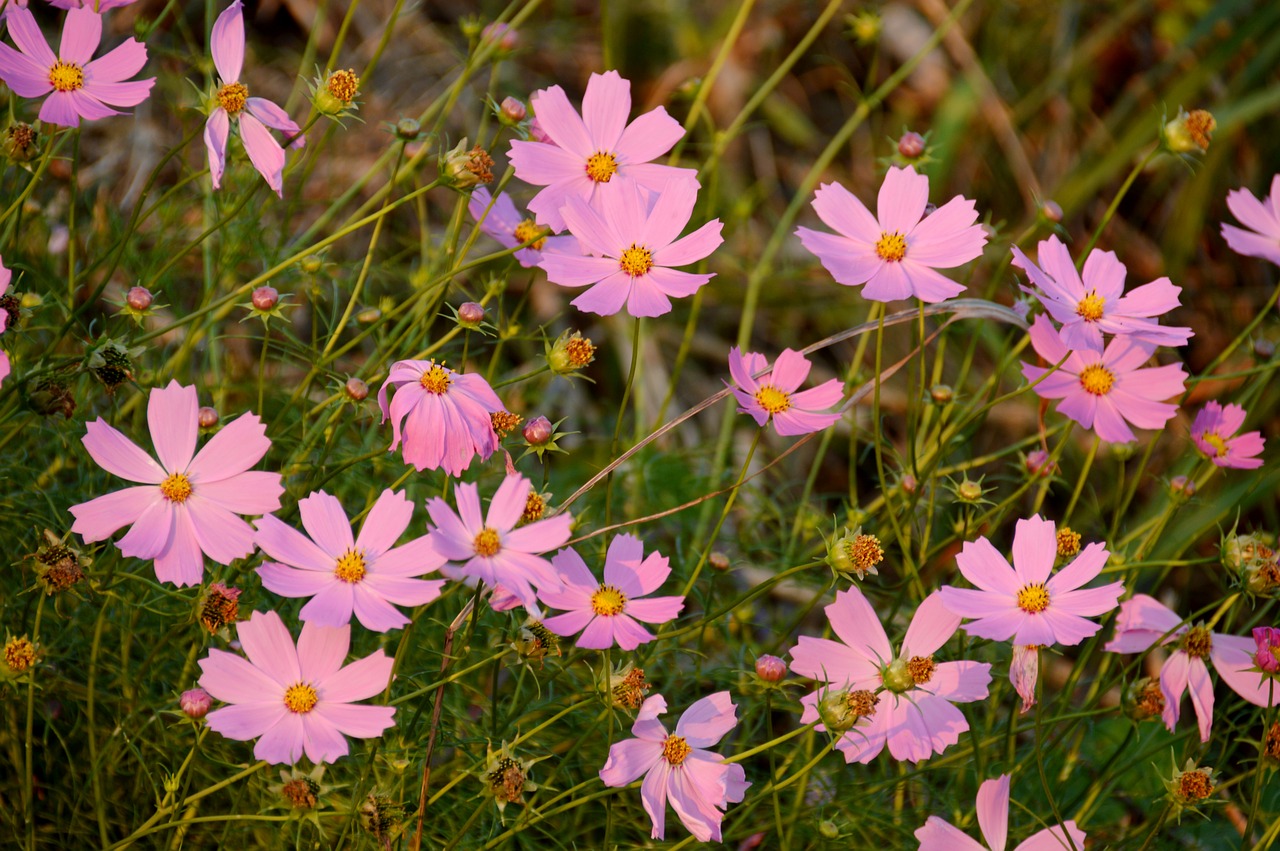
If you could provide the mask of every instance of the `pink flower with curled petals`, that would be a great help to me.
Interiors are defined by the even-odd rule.
[[[800,392],[796,391],[808,376],[812,364],[799,352],[787,348],[780,354],[771,370],[756,376],[769,365],[763,354],[749,352],[744,354],[735,346],[729,354],[729,368],[734,385],[725,382],[739,403],[738,412],[750,415],[762,428],[771,420],[778,435],[789,436],[812,433],[826,428],[840,419],[841,412],[825,412],[843,398],[843,385],[839,379],[831,379],[816,387]]]
[[[350,644],[350,626],[333,628],[304,623],[295,648],[294,639],[276,611],[258,612],[237,625],[237,635],[248,658],[214,648],[199,662],[203,674],[198,683],[215,698],[232,705],[211,711],[204,719],[211,729],[232,740],[245,741],[257,738],[254,757],[275,764],[294,764],[305,755],[313,763],[333,762],[350,751],[346,736],[375,739],[394,724],[395,707],[354,704],[383,692],[391,680],[394,661],[381,649],[344,667]]]
[[[1039,382],[1032,388],[1041,398],[1062,400],[1056,410],[1086,428],[1092,428],[1100,439],[1109,443],[1127,443],[1136,439],[1131,426],[1158,430],[1176,413],[1177,405],[1161,401],[1183,393],[1186,374],[1181,364],[1144,368],[1156,346],[1126,337],[1116,337],[1100,352],[1089,349],[1070,350],[1047,317],[1040,314],[1033,323],[1029,332],[1033,348],[1050,367],[1022,363],[1023,376],[1030,382]],[[1055,371],[1051,366],[1061,363]]]
[[[643,805],[652,822],[651,838],[665,839],[665,809],[669,803],[686,828],[701,842],[721,841],[721,824],[727,804],[742,801],[749,784],[741,765],[725,763],[720,756],[706,749],[716,744],[737,725],[736,709],[727,690],[699,699],[685,711],[671,734],[657,717],[667,712],[666,700],[660,695],[649,696],[641,706],[631,732],[636,737],[613,744],[606,762],[598,774],[606,786],[623,787],[644,775],[641,791]]]
[[[95,462],[113,475],[142,485],[118,491],[69,508],[76,519],[72,530],[89,542],[105,540],[125,525],[132,529],[116,543],[123,555],[154,561],[157,579],[180,586],[195,585],[202,581],[204,555],[225,566],[254,551],[254,529],[237,515],[264,515],[279,509],[283,489],[280,473],[250,470],[266,453],[272,442],[265,437],[265,426],[256,415],[246,413],[222,427],[197,454],[198,402],[196,390],[173,381],[164,389],[152,388],[148,403],[148,423],[159,463],[101,418],[87,424],[83,443]]]
[[[255,542],[271,559],[256,570],[268,590],[286,597],[311,597],[300,613],[302,620],[322,626],[335,627],[348,625],[353,614],[365,628],[381,633],[410,623],[395,605],[414,607],[430,603],[438,597],[445,580],[424,580],[417,578],[440,567],[445,561],[433,548],[427,535],[396,547],[396,542],[410,524],[414,505],[401,493],[385,489],[367,515],[358,537],[353,537],[347,515],[336,498],[320,490],[299,501],[302,524],[310,538],[270,515],[257,520]]]
[[[932,815],[914,835],[919,842],[919,851],[982,851],[985,847],[993,851],[1005,851],[1007,844],[1010,785],[1010,778],[1008,774],[986,781],[981,785],[976,800],[977,818],[982,835],[988,845],[982,845],[943,819]],[[1083,851],[1087,836],[1071,819],[1062,825],[1038,831],[1018,845],[1013,851]]]
[[[670,297],[690,296],[714,277],[713,273],[688,273],[670,267],[688,265],[709,256],[722,242],[721,223],[718,219],[681,238],[677,238],[692,216],[697,192],[696,184],[685,181],[668,183],[658,194],[646,199],[638,182],[629,182],[599,199],[595,208],[576,197],[570,197],[561,213],[583,250],[595,256],[544,253],[539,264],[551,282],[569,287],[591,287],[571,302],[585,312],[609,316],[624,308],[633,317],[654,317],[671,311]]]
[[[1037,704],[1035,692],[1038,679],[1039,659],[1039,647],[1035,645],[1014,645],[1009,674],[1010,681],[1022,701],[1021,712],[1025,713]]]
[[[526,508],[531,483],[521,475],[511,474],[506,477],[494,495],[486,515],[482,517],[478,487],[471,483],[458,484],[456,490],[457,514],[439,496],[428,500],[426,507],[435,527],[431,534],[431,541],[437,552],[447,560],[461,564],[459,571],[464,578],[473,578],[490,586],[500,585],[516,596],[527,609],[536,609],[537,597],[534,588],[555,588],[561,583],[550,563],[539,555],[562,546],[568,540],[572,518],[564,513],[515,528]]]
[[[513,248],[543,234],[541,238],[514,253],[516,259],[525,269],[537,266],[544,252],[580,255],[578,241],[572,236],[550,236],[544,227],[537,225],[532,218],[521,217],[509,195],[503,193],[494,198],[484,186],[477,186],[472,192],[468,204],[468,212],[479,224],[480,230],[507,248]]]
[[[1221,225],[1222,235],[1230,248],[1241,255],[1262,258],[1280,266],[1280,173],[1272,177],[1269,197],[1261,201],[1249,191],[1243,188],[1231,191],[1227,196],[1227,205],[1238,221],[1251,230],[1246,230],[1227,223]]]
[[[1156,645],[1175,647],[1164,663],[1159,679],[1164,702],[1163,719],[1171,733],[1179,719],[1182,695],[1189,690],[1198,722],[1202,742],[1209,741],[1213,720],[1214,694],[1205,659],[1211,662],[1222,680],[1234,691],[1248,702],[1263,707],[1280,703],[1280,688],[1272,700],[1270,679],[1255,668],[1256,643],[1252,638],[1214,633],[1202,624],[1188,625],[1174,612],[1150,596],[1140,593],[1121,604],[1114,638],[1104,646],[1105,650],[1118,653],[1141,653]]]
[[[977,213],[973,201],[957,196],[927,215],[929,179],[909,166],[889,169],[879,191],[876,216],[872,216],[862,202],[839,183],[823,184],[816,192],[813,206],[820,219],[838,233],[832,234],[799,227],[796,232],[805,248],[815,255],[838,283],[848,286],[866,285],[861,294],[867,299],[884,302],[915,297],[925,302],[939,302],[963,292],[965,288],[935,270],[959,266],[980,256],[988,239],[985,229],[975,224]]]
[[[1121,581],[1090,588],[1081,587],[1098,576],[1110,554],[1102,543],[1090,543],[1075,559],[1050,578],[1057,553],[1056,524],[1037,515],[1017,522],[1014,535],[1012,567],[985,536],[965,544],[955,560],[962,574],[977,589],[961,589],[945,585],[941,590],[943,604],[956,615],[975,619],[964,626],[969,635],[997,641],[1011,641],[1016,645],[1075,645],[1096,633],[1101,625],[1090,620],[1115,608],[1124,589]]]
[[[1134,340],[1159,346],[1183,346],[1193,334],[1190,328],[1161,326],[1156,318],[1179,306],[1180,289],[1165,276],[1124,293],[1126,269],[1113,252],[1094,249],[1086,260],[1082,272],[1078,272],[1065,245],[1054,235],[1038,244],[1038,255],[1042,268],[1034,263],[1016,246],[1012,246],[1013,264],[1026,272],[1039,291],[1023,286],[1023,291],[1036,296],[1054,320],[1061,324],[1060,335],[1067,348],[1103,351],[1103,333],[1130,337]]]
[[[240,80],[245,52],[245,34],[241,0],[235,0],[215,21],[211,35],[211,51],[221,82],[216,95],[216,105],[207,120],[204,133],[213,188],[219,189],[225,166],[226,148],[231,121],[236,121],[244,148],[252,164],[278,196],[282,197],[282,177],[286,153],[267,128],[278,130],[290,138],[290,147],[301,148],[306,142],[298,125],[276,104],[263,98],[250,97],[248,87]]]
[[[1265,442],[1259,431],[1237,434],[1244,422],[1246,411],[1239,405],[1229,404],[1224,407],[1216,401],[1211,401],[1196,415],[1191,428],[1191,436],[1200,452],[1218,467],[1241,469],[1256,469],[1262,465],[1262,459],[1257,457],[1265,447]]]
[[[145,46],[132,38],[96,60],[91,58],[101,42],[102,24],[99,13],[83,8],[72,9],[67,15],[57,56],[51,50],[30,11],[24,7],[11,8],[6,19],[8,30],[19,50],[0,43],[0,77],[19,97],[30,98],[46,97],[38,115],[42,122],[68,127],[78,127],[81,119],[94,120],[123,113],[113,107],[134,107],[148,97],[156,78],[132,81],[126,80],[141,70],[148,58]]]
[[[528,204],[539,222],[560,233],[568,226],[562,212],[569,199],[576,198],[592,206],[614,194],[623,184],[635,182],[656,193],[671,181],[690,185],[695,194],[699,186],[694,169],[672,167],[650,162],[666,153],[684,134],[684,129],[660,106],[627,123],[631,108],[630,83],[614,71],[591,75],[587,85],[580,117],[559,85],[537,91],[530,98],[536,117],[530,135],[546,137],[543,141],[511,141],[509,157],[518,178],[528,183],[544,187]]]
[[[597,581],[577,552],[571,548],[563,549],[551,559],[562,586],[540,590],[539,598],[547,606],[567,613],[543,619],[543,625],[556,635],[569,636],[582,631],[576,646],[588,649],[608,649],[616,643],[621,649],[630,651],[655,637],[638,622],[662,624],[676,617],[684,605],[684,596],[672,596],[644,598],[660,587],[670,574],[669,560],[655,551],[644,559],[643,545],[638,537],[622,534],[613,539],[606,554],[603,582]]]
[[[822,720],[817,729],[829,729],[825,722],[838,717],[844,721],[836,746],[849,762],[869,763],[887,746],[894,759],[919,762],[957,743],[960,734],[970,728],[962,712],[953,705],[987,698],[991,665],[971,661],[935,662],[935,653],[953,636],[961,620],[943,606],[938,592],[931,593],[918,607],[896,656],[873,608],[857,586],[837,593],[836,600],[824,609],[839,641],[803,636],[791,651],[793,672],[823,682],[817,691],[802,698],[802,724]]]

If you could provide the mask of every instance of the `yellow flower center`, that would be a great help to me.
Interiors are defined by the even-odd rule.
[[[616,158],[611,152],[598,151],[588,157],[585,169],[588,176],[592,181],[599,183],[608,183],[617,171],[618,166]]]
[[[1206,431],[1201,435],[1201,439],[1215,450],[1215,455],[1220,458],[1228,455],[1228,448],[1225,440],[1216,431]]]
[[[1179,796],[1185,800],[1200,800],[1208,797],[1213,791],[1213,785],[1210,773],[1207,769],[1197,769],[1182,774],[1179,779],[1178,790]]]
[[[1080,373],[1079,377],[1081,385],[1086,392],[1096,396],[1103,396],[1109,393],[1115,381],[1115,374],[1099,363],[1085,367]]]
[[[334,71],[329,77],[326,84],[328,92],[345,105],[349,105],[357,94],[360,80],[351,69]]]
[[[621,269],[630,276],[634,278],[645,274],[653,267],[652,254],[647,248],[633,244],[623,251],[619,260]]]
[[[1198,625],[1186,631],[1181,643],[1181,647],[1189,656],[1197,658],[1205,658],[1209,656],[1213,646],[1212,633],[1206,626]]]
[[[544,515],[546,507],[546,501],[543,496],[536,492],[531,490],[526,500],[526,505],[520,519],[520,523],[531,523],[541,519]]]
[[[870,690],[856,690],[845,693],[845,701],[849,711],[855,719],[874,716],[876,708],[880,698]]]
[[[450,371],[440,365],[433,363],[429,369],[423,373],[420,379],[420,384],[427,392],[437,395],[443,395],[451,384]]]
[[[1017,592],[1016,602],[1019,608],[1029,614],[1038,614],[1049,607],[1050,596],[1043,582],[1025,586]]]
[[[233,117],[239,114],[245,107],[248,96],[248,89],[243,83],[233,82],[222,86],[217,93],[217,100],[219,105],[228,115]]]
[[[181,473],[173,473],[163,480],[159,487],[164,498],[175,503],[183,503],[193,492],[192,486],[187,476]]]
[[[772,415],[784,412],[789,409],[791,405],[788,394],[771,385],[766,385],[759,388],[754,397],[764,410]]]
[[[1091,290],[1084,298],[1080,300],[1076,308],[1076,314],[1086,321],[1092,322],[1102,318],[1104,311],[1105,299],[1097,294],[1096,290]]]
[[[31,668],[34,663],[36,655],[35,647],[26,636],[11,638],[4,646],[4,656],[6,665],[15,673],[21,673]]]
[[[302,714],[311,711],[316,705],[318,701],[318,695],[316,691],[311,685],[304,683],[298,683],[289,687],[284,694],[284,704],[293,713]]]
[[[477,556],[488,557],[495,555],[501,550],[501,540],[498,532],[490,527],[485,527],[475,538],[473,546]]]
[[[615,616],[623,612],[627,598],[618,588],[610,585],[601,585],[591,598],[591,606],[595,614],[608,617]]]
[[[545,244],[545,229],[539,226],[531,219],[525,219],[518,224],[514,231],[514,235],[518,243],[525,243],[532,239],[536,240],[526,247],[536,251],[541,251]]]
[[[349,548],[337,561],[334,573],[342,582],[353,583],[360,581],[366,575],[366,563],[361,551]]]
[[[1064,527],[1056,532],[1057,555],[1064,558],[1072,556],[1079,552],[1082,539],[1081,535],[1068,527]]]
[[[932,678],[935,668],[935,664],[932,655],[927,657],[914,656],[908,661],[907,669],[912,679],[917,686],[927,684]]]
[[[683,763],[692,750],[683,736],[671,735],[664,740],[662,748],[662,756],[671,766],[678,766]]]
[[[67,92],[81,89],[84,84],[84,74],[81,66],[59,60],[54,65],[49,71],[48,78],[51,85],[59,92]]]
[[[891,233],[883,232],[880,238],[875,245],[875,252],[881,259],[890,262],[900,261],[905,257],[907,246],[906,238],[898,230]]]

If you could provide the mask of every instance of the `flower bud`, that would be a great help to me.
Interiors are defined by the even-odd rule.
[[[218,412],[215,408],[208,406],[201,406],[198,411],[198,423],[200,428],[209,429],[214,428],[218,424],[220,417]]]
[[[153,301],[153,295],[147,288],[140,286],[134,286],[128,292],[126,296],[126,302],[129,307],[136,311],[145,311],[150,307]]]
[[[1269,627],[1258,627],[1253,629],[1252,634],[1256,644],[1257,650],[1254,657],[1257,667],[1268,674],[1274,674],[1280,671],[1280,659],[1277,655],[1277,651],[1280,647],[1280,629]]]
[[[882,26],[881,18],[875,11],[865,10],[853,15],[846,16],[846,21],[849,27],[850,33],[860,45],[866,46],[875,43],[879,38]]]
[[[899,486],[905,494],[911,495],[917,492],[919,485],[918,481],[914,475],[907,473],[902,476],[899,481]]]
[[[513,50],[518,46],[519,32],[504,22],[492,22],[484,27],[481,33],[481,40],[490,43],[494,43],[500,51],[509,52]]]
[[[840,835],[839,827],[833,822],[829,820],[822,820],[819,824],[818,829],[821,836],[826,839],[832,840],[839,839]]]
[[[11,161],[15,163],[26,163],[38,156],[40,143],[40,133],[35,127],[24,122],[13,122],[4,131],[0,138],[0,151]]]
[[[920,158],[925,153],[926,143],[924,137],[917,133],[909,131],[903,134],[898,141],[897,148],[899,154],[906,159],[913,160]]]
[[[1066,525],[1057,530],[1056,538],[1057,556],[1064,558],[1069,558],[1080,553],[1082,536]]]
[[[1121,704],[1126,715],[1134,721],[1160,718],[1164,710],[1165,704],[1163,693],[1158,678],[1142,677],[1127,686],[1123,693]]]
[[[930,397],[935,404],[942,405],[950,403],[954,397],[954,391],[950,386],[943,384],[938,384],[930,387]]]
[[[1256,357],[1263,360],[1269,360],[1275,356],[1276,350],[1275,344],[1270,340],[1263,338],[1258,338],[1254,343],[1253,349]]]
[[[444,155],[439,164],[439,172],[443,180],[459,188],[467,188],[492,183],[493,177],[491,169],[494,163],[488,153],[478,144],[468,149],[465,137],[451,150]]]
[[[500,103],[499,116],[503,123],[509,126],[514,126],[518,124],[527,117],[527,109],[523,102],[513,97],[508,96]]]
[[[1052,462],[1047,451],[1041,449],[1032,451],[1026,455],[1024,463],[1026,471],[1033,477],[1051,477],[1057,470],[1057,464]]]
[[[1181,154],[1197,153],[1202,154],[1206,152],[1211,140],[1211,135],[1216,127],[1216,121],[1210,112],[1203,110],[1194,110],[1189,113],[1180,109],[1178,115],[1173,119],[1166,123],[1162,134],[1165,145],[1170,152]]]
[[[553,426],[545,416],[539,416],[527,422],[522,431],[523,438],[532,446],[543,446],[551,439],[553,432]]]
[[[551,139],[542,128],[536,116],[530,120],[528,127],[529,140],[544,143],[552,143]]]
[[[1040,210],[1041,215],[1048,221],[1056,224],[1062,221],[1064,213],[1060,205],[1056,202],[1052,200],[1047,200],[1042,203]]]
[[[197,720],[204,718],[212,704],[212,696],[201,687],[182,692],[179,703],[182,710],[188,717]]]
[[[486,313],[485,308],[480,304],[473,302],[465,302],[457,309],[457,317],[459,324],[466,328],[474,328],[478,327],[485,317]]]
[[[708,558],[708,563],[711,568],[718,571],[725,571],[729,569],[730,565],[730,561],[728,557],[725,553],[717,551],[713,551]]]
[[[1170,480],[1169,485],[1169,494],[1177,501],[1184,501],[1192,497],[1196,492],[1196,486],[1194,481],[1185,476],[1179,475]]]
[[[251,301],[255,309],[261,311],[269,311],[275,307],[279,301],[279,294],[277,290],[270,286],[263,286],[255,289],[252,294]]]
[[[417,120],[410,118],[401,118],[395,125],[395,133],[397,137],[403,141],[413,141],[417,139],[421,132],[421,126]]]
[[[368,396],[369,392],[369,388],[366,382],[356,377],[351,377],[344,383],[344,391],[346,395],[351,401],[358,402],[364,401]]]
[[[786,663],[781,658],[766,654],[758,657],[755,663],[756,674],[764,681],[770,683],[777,683],[785,677],[787,670]]]
[[[975,503],[981,500],[984,492],[980,482],[969,480],[966,476],[955,488],[955,493],[958,499],[963,502]]]

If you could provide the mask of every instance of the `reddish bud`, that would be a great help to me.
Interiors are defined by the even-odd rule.
[[[472,327],[478,326],[484,320],[486,313],[485,308],[480,304],[473,302],[466,302],[459,306],[457,313],[458,321],[465,326]]]
[[[504,121],[512,125],[517,124],[522,121],[527,117],[527,110],[524,104],[519,100],[513,97],[508,96],[500,103],[500,112]]]
[[[140,286],[135,286],[130,289],[127,294],[126,299],[128,306],[134,310],[141,311],[148,309],[153,301],[153,295],[147,288]]]
[[[763,680],[770,683],[777,683],[785,677],[787,669],[785,662],[778,657],[766,654],[759,657],[755,664],[755,670],[758,676]]]
[[[369,389],[367,383],[357,377],[353,377],[348,379],[344,386],[344,390],[347,396],[353,401],[360,402],[368,397]]]
[[[196,688],[182,693],[179,701],[182,711],[189,717],[195,720],[203,719],[212,706],[212,696],[202,688]]]
[[[198,423],[201,428],[212,428],[218,424],[220,417],[219,413],[215,408],[207,406],[201,406],[198,411]]]
[[[279,293],[275,288],[268,286],[264,286],[256,289],[252,292],[251,300],[254,308],[260,311],[270,311],[279,303]]]
[[[526,422],[522,432],[524,438],[531,446],[541,446],[546,444],[551,438],[553,434],[553,427],[549,420],[542,415]]]
[[[913,160],[919,158],[924,154],[926,145],[924,137],[917,133],[909,131],[901,136],[898,142],[898,151],[900,155],[907,159]]]

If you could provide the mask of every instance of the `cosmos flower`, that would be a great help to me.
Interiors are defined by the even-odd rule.
[[[1010,785],[1010,777],[1006,774],[986,781],[980,787],[976,801],[977,817],[982,835],[988,844],[984,846],[941,818],[930,816],[924,825],[915,832],[915,838],[920,842],[919,851],[982,851],[985,847],[993,851],[1005,851],[1007,843]],[[1041,830],[1019,844],[1013,851],[1067,851],[1072,848],[1081,851],[1085,848],[1086,834],[1076,826],[1074,820],[1068,820],[1064,825]]]
[[[100,15],[88,9],[75,8],[67,13],[57,56],[51,50],[30,11],[20,6],[9,9],[6,19],[8,30],[19,50],[0,43],[0,77],[19,97],[32,98],[46,97],[38,115],[42,122],[69,127],[78,127],[81,119],[94,120],[123,113],[112,107],[133,107],[148,97],[156,78],[131,81],[126,80],[140,71],[148,59],[145,45],[131,38],[97,60],[91,58],[101,42],[102,24]]]
[[[662,695],[653,695],[644,700],[631,731],[634,737],[613,744],[599,776],[606,786],[622,787],[644,775],[641,794],[643,805],[652,822],[651,838],[665,839],[665,809],[668,802],[686,828],[701,842],[721,842],[721,824],[727,804],[741,802],[749,785],[742,765],[725,763],[720,756],[705,749],[714,745],[737,724],[736,709],[727,690],[699,699],[685,711],[670,735],[658,717],[668,709]]]
[[[1280,649],[1280,629],[1273,627],[1258,627],[1251,630],[1257,648],[1254,656],[1254,660],[1258,668],[1265,673],[1270,674],[1280,673],[1280,658],[1277,654],[1277,650]]]
[[[655,637],[638,622],[662,624],[676,617],[685,604],[682,596],[642,598],[659,588],[670,574],[668,559],[655,551],[644,559],[641,539],[622,533],[613,539],[606,554],[603,582],[597,581],[577,552],[571,548],[563,549],[550,560],[558,573],[562,587],[541,590],[538,596],[545,605],[567,613],[543,619],[543,625],[557,635],[569,636],[582,631],[576,646],[589,649],[607,649],[616,643],[621,649],[630,651]]]
[[[569,236],[551,236],[531,218],[521,217],[509,195],[499,194],[495,200],[486,187],[478,186],[472,192],[468,204],[468,212],[479,224],[481,231],[508,248],[512,248],[538,236],[543,235],[528,246],[515,252],[514,256],[523,267],[530,268],[538,265],[544,251],[577,255],[581,254],[576,238]]]
[[[248,658],[215,648],[199,663],[203,674],[198,683],[215,698],[233,705],[210,711],[205,720],[211,729],[232,740],[245,741],[257,738],[254,757],[275,764],[295,764],[304,754],[313,763],[332,762],[348,753],[347,736],[372,739],[394,724],[395,707],[353,704],[383,692],[391,680],[393,661],[382,649],[343,667],[350,645],[350,626],[333,628],[304,623],[296,647],[292,636],[276,612],[257,612],[237,626],[237,636]]]
[[[104,540],[125,525],[133,528],[116,543],[123,555],[154,561],[157,579],[183,586],[201,583],[204,555],[225,566],[254,552],[254,529],[237,515],[264,515],[279,509],[283,488],[279,473],[251,470],[272,444],[265,436],[265,426],[256,415],[245,413],[222,428],[195,454],[198,426],[198,402],[196,390],[173,381],[165,389],[151,388],[148,405],[148,423],[159,463],[101,418],[87,424],[83,443],[95,462],[113,475],[141,484],[102,496],[69,509],[76,519],[72,529],[87,542]]]
[[[791,436],[823,430],[841,418],[841,412],[826,412],[843,397],[843,383],[838,379],[831,379],[816,387],[800,392],[795,392],[808,376],[812,364],[799,352],[787,348],[779,355],[771,371],[757,377],[752,377],[769,365],[763,354],[749,352],[744,354],[735,346],[729,354],[729,369],[735,384],[726,384],[739,402],[738,412],[750,415],[761,428],[772,420],[778,435]]]
[[[0,0],[0,21],[3,21],[12,10],[20,8],[23,9],[28,9],[29,0]],[[128,2],[133,2],[133,0],[128,0]]]
[[[537,130],[547,141],[511,141],[509,156],[517,177],[528,183],[544,187],[528,205],[541,223],[560,233],[567,227],[561,211],[571,197],[592,205],[616,192],[620,185],[634,181],[656,193],[670,182],[688,183],[695,192],[699,187],[694,170],[667,166],[649,162],[665,154],[684,134],[684,129],[660,106],[626,124],[631,108],[630,83],[613,70],[602,74],[592,74],[587,85],[580,117],[559,85],[537,91],[531,96]]]
[[[1238,221],[1251,230],[1246,230],[1227,223],[1221,225],[1222,235],[1230,248],[1241,255],[1262,258],[1280,266],[1280,173],[1272,178],[1269,198],[1260,200],[1249,191],[1243,188],[1231,191],[1227,196],[1227,205]]]
[[[1100,439],[1109,443],[1127,443],[1136,439],[1130,425],[1150,429],[1160,429],[1176,413],[1177,405],[1160,401],[1182,394],[1186,375],[1181,364],[1144,368],[1156,346],[1126,337],[1114,337],[1101,353],[1089,349],[1071,350],[1064,342],[1047,317],[1036,316],[1029,333],[1033,348],[1050,367],[1042,367],[1023,362],[1022,373],[1029,382],[1034,382],[1051,371],[1051,366],[1062,362],[1055,371],[1033,387],[1035,393],[1043,399],[1062,399],[1056,410],[1087,429],[1092,428]]]
[[[839,641],[803,636],[791,651],[793,673],[825,683],[814,693],[802,698],[802,724],[821,719],[818,729],[828,729],[840,735],[837,745],[848,762],[870,763],[886,746],[895,759],[919,762],[956,743],[969,724],[955,704],[987,698],[991,665],[972,661],[936,662],[933,655],[953,636],[961,620],[945,608],[937,591],[927,597],[919,606],[896,655],[876,613],[857,586],[836,594],[836,600],[824,609]]]
[[[381,494],[366,517],[358,537],[353,538],[348,518],[339,501],[323,491],[315,492],[298,502],[302,523],[310,538],[270,515],[257,520],[256,544],[272,559],[256,569],[266,589],[286,597],[312,597],[300,612],[302,620],[330,627],[346,626],[353,615],[367,628],[380,633],[404,626],[410,622],[394,605],[414,607],[429,603],[438,597],[445,580],[423,580],[416,578],[441,566],[445,560],[435,552],[427,535],[397,546],[396,542],[411,522],[413,505],[403,494],[387,489]]]
[[[1020,645],[1014,644],[1009,674],[1010,681],[1022,701],[1021,712],[1025,713],[1036,705],[1035,689],[1038,679],[1039,659],[1038,655],[1039,649],[1037,645]]]
[[[959,294],[965,287],[938,273],[935,269],[956,267],[980,256],[988,238],[985,230],[975,223],[977,215],[973,201],[957,196],[927,215],[929,179],[909,166],[890,168],[880,188],[877,205],[878,216],[873,216],[856,196],[839,184],[823,184],[817,191],[812,205],[822,221],[838,233],[832,234],[799,227],[796,232],[805,248],[814,254],[838,283],[848,286],[866,285],[861,294],[867,299],[884,302],[916,297],[925,302],[938,302]]]
[[[1262,459],[1257,457],[1264,449],[1265,442],[1259,431],[1237,434],[1244,422],[1246,411],[1239,405],[1229,404],[1224,407],[1216,401],[1209,401],[1196,416],[1191,428],[1191,436],[1200,452],[1218,467],[1241,469],[1256,469],[1262,465]]]

